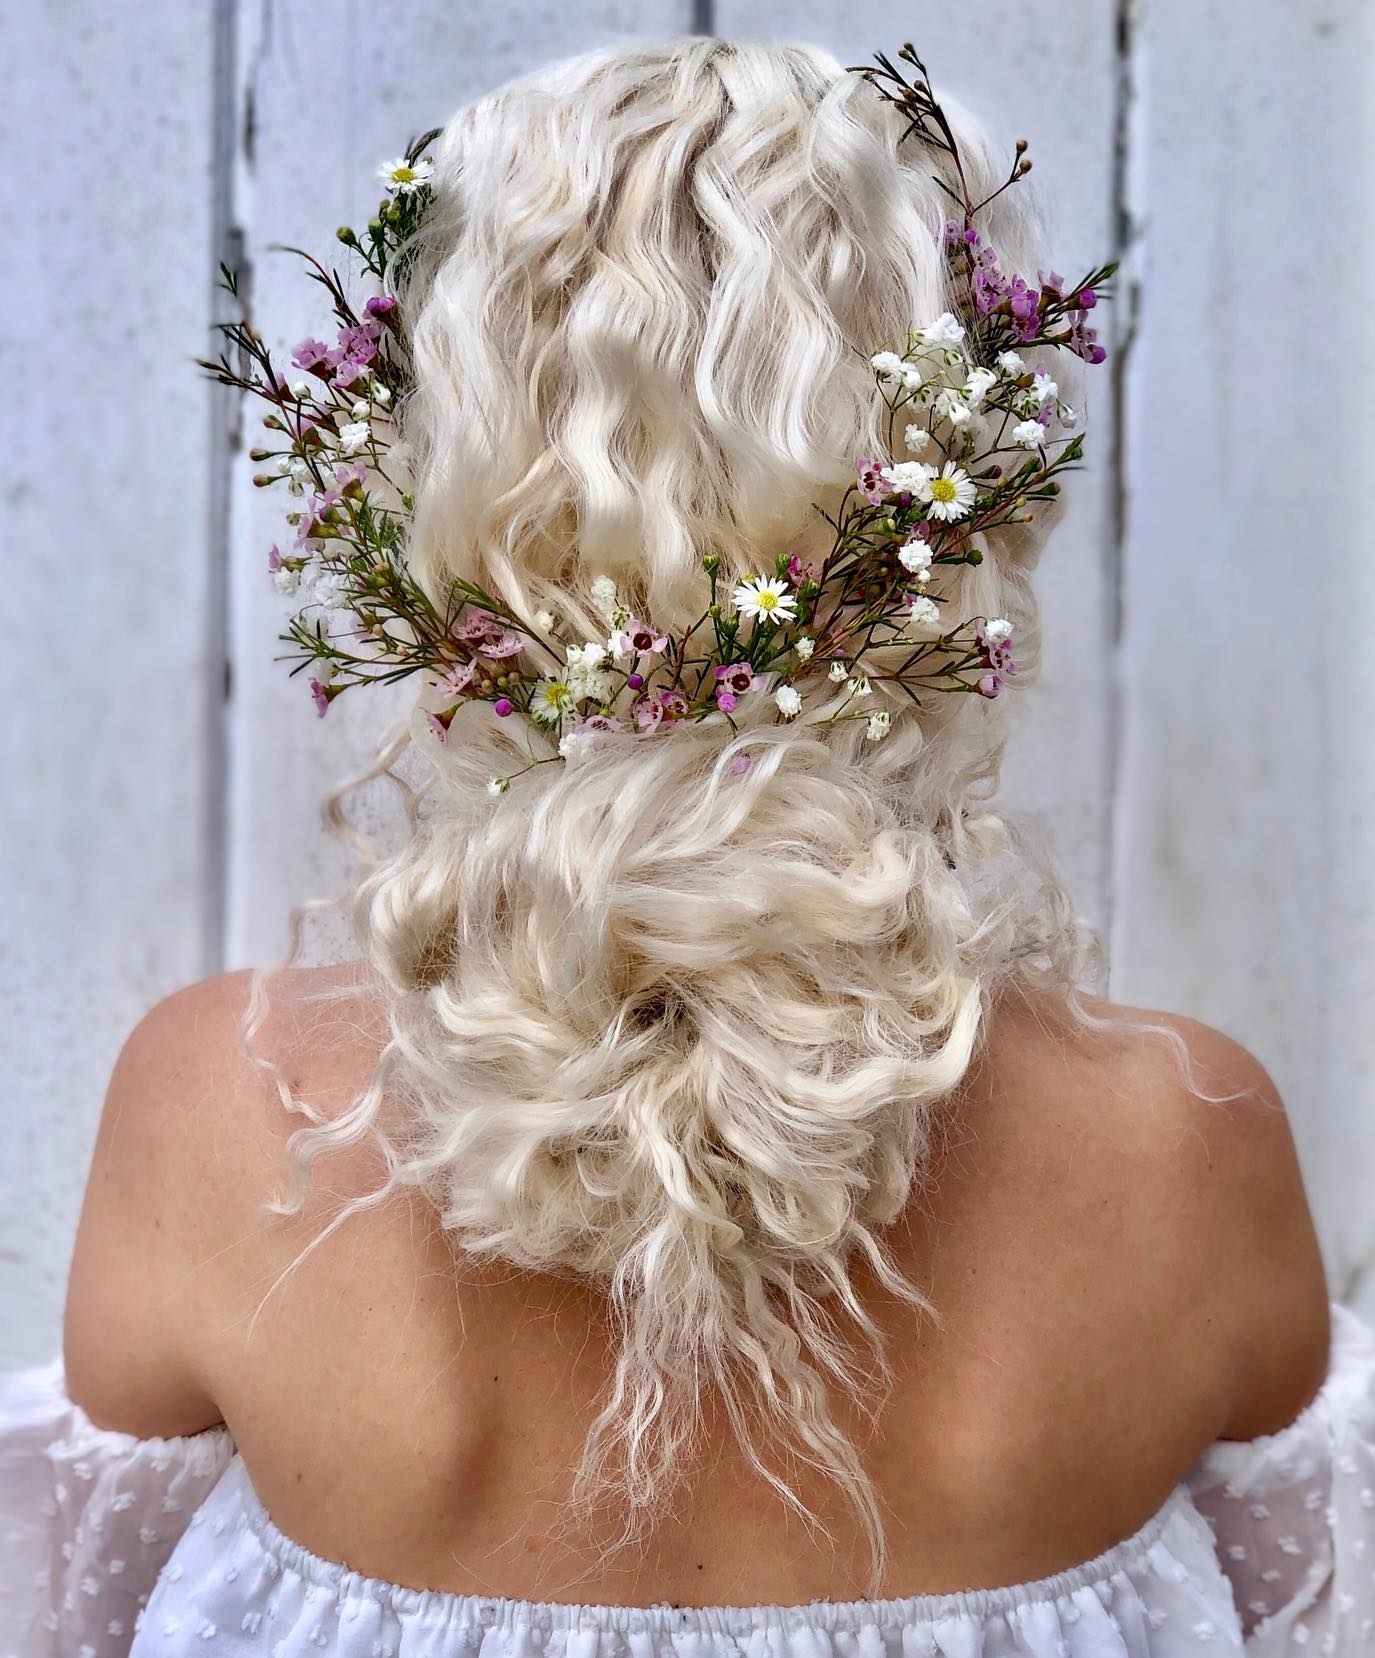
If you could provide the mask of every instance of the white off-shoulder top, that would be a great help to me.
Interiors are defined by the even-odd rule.
[[[1350,1313],[1335,1307],[1329,1376],[1316,1399],[1288,1429],[1252,1442],[1218,1442],[1139,1532],[1092,1561],[1032,1583],[933,1596],[781,1606],[675,1608],[541,1603],[400,1587],[315,1556],[280,1532],[265,1511],[226,1428],[181,1438],[143,1439],[96,1428],[66,1396],[60,1364],[0,1378],[0,1658],[315,1658],[322,1652],[341,1658],[1176,1658],[1227,1653],[1375,1656],[1375,1333]]]

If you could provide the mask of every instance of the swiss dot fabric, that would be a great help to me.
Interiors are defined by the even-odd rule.
[[[1217,1444],[1142,1530],[1095,1560],[1037,1582],[960,1594],[780,1607],[633,1608],[519,1601],[401,1588],[319,1558],[280,1533],[266,1513],[225,1428],[183,1438],[144,1440],[95,1428],[66,1397],[60,1363],[0,1379],[0,1658],[471,1658],[1190,1658],[1226,1654],[1375,1658],[1375,1335],[1352,1315],[1336,1307],[1330,1373],[1318,1398],[1287,1430],[1256,1442]]]

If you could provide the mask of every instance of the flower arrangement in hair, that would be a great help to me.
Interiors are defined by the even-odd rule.
[[[379,170],[386,194],[364,230],[337,233],[378,288],[356,309],[339,274],[303,252],[311,274],[331,296],[336,340],[302,339],[282,368],[248,319],[222,325],[230,349],[205,370],[271,405],[263,423],[273,440],[252,449],[259,487],[286,485],[293,539],[267,555],[277,590],[302,602],[282,636],[321,716],[350,687],[424,675],[426,727],[445,744],[459,708],[476,703],[523,726],[523,765],[489,780],[498,794],[523,770],[571,759],[618,733],[652,737],[682,721],[711,721],[735,731],[759,720],[862,721],[866,737],[880,742],[904,709],[949,692],[997,698],[1017,671],[1015,629],[1006,617],[955,613],[947,578],[984,560],[989,533],[1027,522],[1082,459],[1083,435],[1045,357],[1062,351],[1096,366],[1106,357],[1090,319],[1115,269],[1107,264],[1070,283],[1056,272],[1007,273],[981,225],[990,205],[1031,170],[1023,140],[998,188],[975,200],[954,131],[914,50],[898,53],[911,77],[881,53],[864,75],[907,121],[904,135],[949,158],[955,179],[942,238],[953,306],[871,355],[875,386],[886,407],[886,452],[858,458],[854,483],[834,505],[816,504],[832,541],[820,559],[782,553],[773,567],[721,585],[721,555],[705,553],[702,614],[674,630],[636,612],[608,576],[591,583],[601,628],[590,638],[546,608],[525,615],[485,588],[457,578],[438,596],[417,581],[406,560],[413,495],[395,414],[411,385],[410,347],[397,291],[432,196],[431,131]],[[237,293],[233,272],[221,267],[226,289]]]

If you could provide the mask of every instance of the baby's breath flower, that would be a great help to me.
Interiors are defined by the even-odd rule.
[[[858,698],[866,697],[872,695],[872,685],[866,675],[860,673],[851,683],[851,696]]]
[[[543,632],[548,632],[552,630],[555,624],[555,618],[549,610],[540,610],[535,613],[533,620],[536,628]]]
[[[944,312],[933,323],[918,331],[919,338],[930,346],[954,346],[962,342],[965,336],[965,329],[951,312]]]
[[[897,491],[910,491],[917,494],[935,475],[935,468],[919,461],[905,461],[881,468],[881,476]]]
[[[802,635],[795,640],[793,648],[795,653],[801,661],[806,662],[810,660],[814,651],[814,641],[810,636]]]
[[[890,713],[886,710],[877,710],[868,717],[866,733],[868,739],[878,741],[887,735],[890,727],[891,719]]]
[[[774,694],[774,700],[780,711],[787,719],[793,718],[800,712],[802,705],[802,700],[799,692],[790,685],[785,685],[778,688]]]
[[[882,379],[901,378],[907,366],[903,358],[893,351],[882,351],[871,357],[871,366]]]
[[[828,679],[835,684],[845,681],[849,675],[848,665],[844,661],[836,660],[831,662],[828,672]]]
[[[912,596],[910,608],[910,621],[918,627],[938,626],[941,619],[940,609],[933,599],[923,594]]]
[[[998,354],[996,360],[998,368],[1006,377],[1015,379],[1024,374],[1026,365],[1019,354],[1011,350],[1006,350]]]
[[[1027,449],[1038,449],[1046,439],[1046,430],[1038,420],[1029,419],[1020,423],[1013,428],[1010,435],[1014,444]]]
[[[491,776],[488,781],[486,787],[489,794],[495,796],[505,793],[510,788],[510,778],[506,776]]]
[[[916,423],[910,423],[905,427],[904,439],[907,449],[916,456],[925,452],[931,445],[933,441],[931,434],[928,429]]]
[[[915,537],[898,550],[899,563],[908,571],[919,576],[926,574],[930,569],[933,557],[929,543]]]
[[[368,445],[371,435],[370,423],[364,419],[344,424],[338,429],[340,452],[347,455],[357,454]]]
[[[602,611],[608,614],[616,608],[617,594],[615,583],[609,576],[599,575],[593,579],[590,589],[591,601]]]
[[[985,620],[983,628],[983,635],[988,645],[995,646],[1002,643],[1010,637],[1013,631],[1013,625],[1010,620],[1000,617]]]

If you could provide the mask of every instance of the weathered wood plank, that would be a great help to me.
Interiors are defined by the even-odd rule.
[[[1125,440],[1130,482],[1125,572],[1127,713],[1114,987],[1126,999],[1187,1009],[1246,1042],[1272,1070],[1293,1112],[1336,1287],[1375,1307],[1375,906],[1370,870],[1375,851],[1375,665],[1363,632],[1375,601],[1375,533],[1367,503],[1365,376],[1375,351],[1375,319],[1364,278],[1375,262],[1370,182],[1375,164],[1375,12],[1361,0],[1229,7],[1218,0],[1151,0],[1136,20],[1135,211],[1144,231],[1135,259],[1143,290]]]
[[[75,1],[8,9],[0,117],[6,220],[6,301],[0,319],[9,419],[3,467],[9,626],[0,665],[4,789],[0,789],[1,1041],[7,1062],[6,1104],[0,1115],[0,1367],[44,1357],[55,1344],[72,1233],[105,1084],[123,1034],[152,1001],[206,970],[215,927],[208,855],[222,665],[208,600],[213,576],[207,481],[210,393],[188,364],[205,346],[214,210],[211,6],[156,0],[132,9]]]

